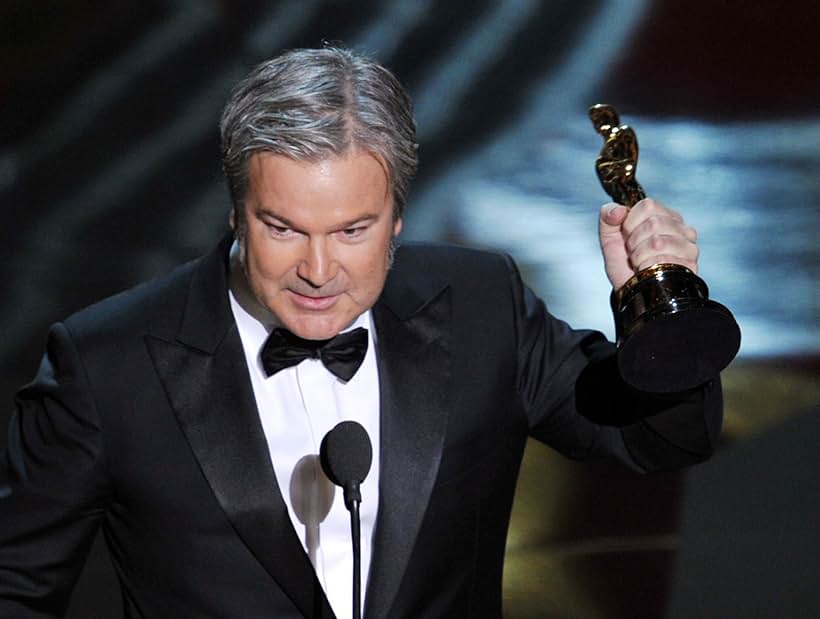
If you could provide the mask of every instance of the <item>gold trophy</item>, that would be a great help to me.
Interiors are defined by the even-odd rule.
[[[624,380],[639,390],[658,393],[678,392],[695,387],[714,377],[731,362],[737,353],[740,343],[740,330],[732,314],[726,307],[709,299],[707,284],[688,268],[677,264],[659,263],[639,271],[623,286],[613,293],[611,300],[615,318],[619,369]],[[615,202],[630,208],[646,196],[635,176],[638,156],[637,138],[631,127],[620,125],[618,113],[611,105],[598,104],[588,110],[595,130],[604,137],[604,144],[596,161],[596,170],[602,186]]]

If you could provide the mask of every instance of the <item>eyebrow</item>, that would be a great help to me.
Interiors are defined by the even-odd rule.
[[[378,219],[378,214],[365,214],[360,216],[340,223],[335,228],[339,230],[344,230],[359,225],[372,222]],[[257,216],[265,216],[273,218],[279,221],[287,228],[298,229],[298,226],[287,218],[272,211],[264,207],[258,207],[256,210]]]

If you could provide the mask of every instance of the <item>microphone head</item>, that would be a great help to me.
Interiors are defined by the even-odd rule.
[[[372,446],[368,434],[362,425],[354,421],[342,421],[326,434],[322,441],[320,448],[320,459],[323,470],[328,478],[335,484],[343,487],[352,483],[358,484],[362,482],[368,474],[372,460]]]

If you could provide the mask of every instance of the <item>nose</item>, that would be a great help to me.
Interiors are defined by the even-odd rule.
[[[315,288],[319,288],[333,280],[337,273],[338,265],[332,253],[326,238],[311,238],[308,242],[307,250],[299,265],[297,272],[301,278]]]

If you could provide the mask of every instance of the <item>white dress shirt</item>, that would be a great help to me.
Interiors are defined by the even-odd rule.
[[[275,317],[258,302],[249,290],[237,257],[237,247],[235,242],[231,252],[231,281],[230,302],[245,354],[255,398],[276,478],[295,531],[312,562],[336,616],[340,619],[352,617],[352,553],[349,512],[345,508],[341,489],[333,485],[322,472],[318,457],[321,441],[327,432],[342,420],[355,420],[364,426],[373,444],[373,465],[361,486],[362,502],[360,506],[361,538],[362,600],[371,558],[371,545],[378,504],[379,456],[379,388],[376,355],[376,339],[369,311],[361,315],[345,331],[362,326],[368,330],[368,348],[363,363],[349,382],[345,383],[328,371],[318,359],[309,359],[267,377],[261,363],[259,354],[270,331],[278,325]]]

